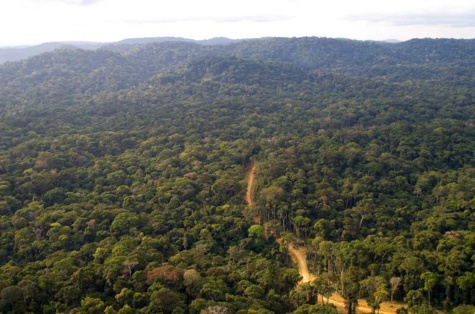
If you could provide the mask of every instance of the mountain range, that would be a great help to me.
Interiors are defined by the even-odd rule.
[[[72,41],[62,42],[52,42],[40,44],[41,45],[25,46],[0,47],[0,64],[7,62],[17,61],[46,52],[52,51],[59,48],[70,47],[75,47],[81,49],[85,49],[92,50],[111,45],[134,45],[165,42],[192,42],[205,45],[224,44],[234,43],[240,41],[221,37],[213,38],[205,40],[197,40],[175,37],[154,37],[150,38],[134,38],[126,39],[116,42],[99,43],[97,42],[76,42]]]

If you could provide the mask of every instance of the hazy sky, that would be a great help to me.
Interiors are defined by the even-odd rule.
[[[310,36],[376,40],[395,39],[403,40],[425,37],[475,38],[475,0],[272,0],[95,0],[0,0],[0,46],[23,44],[33,44],[54,41],[117,41],[125,38],[171,36],[199,39],[205,39],[213,37],[248,38],[271,36],[293,37]]]

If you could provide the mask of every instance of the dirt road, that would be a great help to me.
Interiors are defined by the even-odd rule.
[[[247,171],[246,176],[247,187],[245,199],[247,204],[251,207],[254,206],[255,181],[255,176],[256,166],[253,162],[251,166]],[[254,216],[253,218],[254,224],[261,224],[260,221],[260,217],[258,216]]]
[[[397,303],[383,302],[379,311],[379,314],[395,314],[398,308],[403,307],[407,307],[407,304]],[[347,313],[347,309],[345,307],[345,301],[340,295],[335,293],[330,297],[329,302],[336,306],[339,313]],[[364,299],[358,299],[357,313],[371,313],[371,308]],[[329,300],[325,298],[326,302]]]
[[[300,275],[303,277],[299,284],[302,284],[313,281],[317,277],[310,273],[308,267],[306,258],[306,254],[305,250],[301,248],[297,249],[291,244],[289,244],[288,249],[290,254],[293,261],[297,263]],[[331,303],[336,306],[339,313],[347,313],[345,306],[345,302],[343,298],[338,294],[334,293],[330,298],[325,301]],[[407,306],[408,305],[395,303],[391,304],[390,302],[383,302],[379,311],[379,314],[395,314],[397,309],[403,306]],[[371,308],[364,299],[358,299],[357,313],[371,313]]]
[[[292,244],[289,244],[288,249],[290,255],[293,261],[297,263],[300,275],[304,278],[298,283],[301,284],[313,281],[316,277],[312,274],[309,271],[307,263],[305,250],[300,248],[296,249]],[[247,190],[245,200],[249,206],[254,206],[255,178],[256,165],[252,164],[246,174]],[[403,306],[407,306],[408,305],[385,302],[381,304],[381,308],[378,314],[395,314],[397,309]],[[344,299],[336,293],[332,295],[328,301],[336,306],[339,313],[346,313],[347,311],[345,308]],[[367,305],[366,301],[360,299],[358,302],[357,313],[371,313],[371,308]],[[260,224],[259,217],[254,217],[254,223]]]
[[[309,271],[306,258],[306,253],[304,250],[300,249],[295,249],[292,244],[289,244],[288,248],[289,254],[290,254],[293,261],[297,263],[300,275],[304,278],[299,282],[301,284],[313,281],[313,280],[317,278],[312,274]]]
[[[255,175],[256,165],[253,163],[247,172],[246,176],[247,188],[245,200],[249,206],[253,206],[254,204],[254,200],[253,202],[254,197],[255,187]]]

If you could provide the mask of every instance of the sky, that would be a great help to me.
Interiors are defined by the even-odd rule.
[[[81,41],[110,42],[130,38],[155,37],[169,36],[196,39],[206,39],[216,37],[226,37],[236,39],[266,37],[298,37],[309,36],[343,38],[363,40],[408,40],[412,38],[475,38],[475,0],[274,0],[73,0],[0,0],[0,46],[29,45],[57,41]]]

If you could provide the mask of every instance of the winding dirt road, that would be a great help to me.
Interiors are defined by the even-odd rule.
[[[302,284],[313,281],[316,277],[312,274],[309,271],[307,263],[305,250],[301,249],[295,249],[291,243],[288,246],[289,253],[293,261],[298,265],[299,273],[302,276],[302,280],[298,284]],[[248,206],[254,206],[255,180],[256,165],[253,163],[246,173],[247,190],[245,199]],[[405,304],[385,302],[381,304],[381,308],[378,314],[395,314],[397,309],[403,306],[408,306]],[[339,313],[347,313],[345,306],[344,299],[339,295],[335,293],[327,301],[335,305]],[[357,313],[371,313],[371,309],[368,305],[365,300],[360,299],[358,302]],[[260,224],[260,221],[259,217],[254,217],[254,223]],[[276,241],[280,241],[280,239]]]
[[[288,250],[290,255],[293,261],[298,265],[299,273],[303,278],[299,283],[304,283],[309,282],[317,278],[312,274],[309,271],[306,258],[306,252],[303,250],[294,248],[292,244],[288,244]],[[248,170],[246,174],[247,189],[245,199],[248,206],[254,206],[255,180],[255,175],[256,167],[255,163],[252,163]],[[259,217],[254,217],[254,223],[259,224]]]
[[[298,283],[301,284],[313,281],[313,280],[317,278],[312,274],[309,271],[306,258],[306,253],[304,250],[300,249],[295,249],[292,244],[289,244],[288,248],[289,254],[290,254],[293,261],[297,263],[300,275],[304,278]]]

